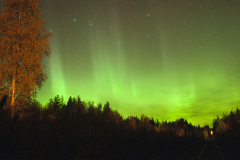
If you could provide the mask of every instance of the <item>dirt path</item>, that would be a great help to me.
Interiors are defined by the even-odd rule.
[[[199,158],[199,160],[224,160],[224,157],[222,157],[217,148],[215,145],[215,144],[214,140],[209,140],[205,146]]]

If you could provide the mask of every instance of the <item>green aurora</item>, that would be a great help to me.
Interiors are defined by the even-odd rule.
[[[46,71],[49,77],[38,94],[38,99],[44,104],[57,95],[63,95],[66,102],[70,96],[74,97],[78,95],[85,101],[91,101],[105,103],[109,101],[111,108],[115,109],[126,118],[131,115],[139,117],[143,114],[160,120],[173,121],[180,118],[186,119],[194,125],[200,124],[202,126],[206,124],[212,125],[212,118],[235,109],[240,103],[240,12],[240,2],[231,0],[225,1],[214,1],[144,0],[99,0],[77,1],[72,0],[66,1],[50,0],[42,2],[41,7],[47,30],[52,31],[54,36],[51,42],[52,53],[51,57],[43,62],[46,67]]]

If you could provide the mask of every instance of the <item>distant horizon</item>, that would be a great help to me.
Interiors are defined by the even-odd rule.
[[[239,106],[240,102],[240,34],[239,11],[240,3],[232,0],[222,2],[216,1],[144,1],[106,0],[76,1],[72,0],[66,1],[51,0],[41,2],[40,8],[42,13],[42,17],[46,20],[45,26],[48,31],[53,33],[53,38],[50,42],[52,53],[49,59],[42,60],[49,79],[43,85],[38,94],[38,99],[43,103],[47,103],[49,99],[61,94],[66,98],[80,96],[82,100],[106,103],[108,101],[113,109],[125,116],[138,116],[142,114],[162,120],[173,121],[179,118],[184,118],[193,124],[202,126],[206,123],[211,126],[213,118],[235,109]]]
[[[154,118],[152,119],[157,120],[157,118],[159,122],[166,122],[164,121],[170,122],[175,121],[182,118],[186,120],[193,125],[196,126],[204,127],[205,125],[209,125],[210,129],[211,128],[213,127],[212,123],[214,118],[217,118],[218,115],[221,118],[223,115],[223,113],[228,115],[231,111],[235,111],[238,107],[239,106],[234,107],[228,111],[222,112],[220,113],[222,114],[217,114],[211,118],[212,117],[208,117],[207,120],[203,121],[202,120],[202,124],[200,123],[201,121],[201,119],[205,119],[204,118],[200,118],[199,121],[195,120],[191,121],[188,119],[184,117],[179,117],[175,119],[164,119],[160,117],[151,116],[147,114],[143,113],[139,113],[135,115],[134,114],[130,115],[124,114],[120,112],[117,108],[121,108],[122,107],[117,107],[115,106],[109,101],[103,102],[97,102],[90,100],[86,100],[82,99],[80,95],[79,96],[81,100],[81,101],[88,102],[88,101],[93,102],[95,107],[100,103],[104,106],[107,102],[109,102],[111,110],[117,110],[120,115],[125,119],[126,119],[131,116],[141,118],[142,115],[147,116],[149,118]],[[39,101],[42,105],[43,107],[46,106],[50,99],[54,99],[57,95],[48,99],[49,100],[45,103],[41,103],[43,102]],[[69,100],[70,96],[69,97],[64,97],[65,96],[61,95],[59,95],[57,96],[61,97],[63,96],[64,99],[64,103],[67,104],[68,100]],[[71,96],[72,98],[77,98],[78,94],[77,96]],[[207,123],[207,121],[210,121],[210,123]],[[37,100],[39,100],[38,97]],[[204,117],[203,115],[202,117]]]

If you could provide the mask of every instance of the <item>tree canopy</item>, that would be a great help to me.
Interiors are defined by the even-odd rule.
[[[4,9],[1,13],[0,20],[0,66],[1,70],[0,77],[0,87],[3,92],[11,95],[11,103],[14,114],[14,108],[15,104],[28,100],[36,94],[36,89],[41,87],[47,76],[44,72],[44,66],[41,65],[42,59],[50,56],[51,50],[49,45],[49,41],[52,37],[52,33],[47,32],[47,31],[44,27],[45,20],[41,18],[41,13],[39,7],[39,0],[4,0]]]

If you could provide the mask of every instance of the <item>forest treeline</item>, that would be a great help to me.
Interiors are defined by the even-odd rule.
[[[182,118],[169,122],[165,121],[161,122],[159,120],[143,115],[141,117],[131,116],[125,119],[121,115],[118,111],[111,108],[109,102],[103,105],[101,103],[96,105],[92,101],[84,102],[78,97],[70,97],[66,103],[64,103],[64,98],[59,96],[49,100],[46,106],[42,107],[38,101],[34,100],[28,103],[28,107],[23,107],[11,118],[10,103],[7,96],[4,96],[0,104],[0,151],[5,159],[23,159],[27,158],[42,159],[77,159],[81,158],[92,159],[117,159],[143,159],[145,158],[150,159],[159,158],[157,159],[184,157],[189,156],[190,159],[198,155],[205,140],[205,139],[212,138],[209,131],[214,130],[214,135],[216,139],[220,139],[226,145],[232,145],[232,143],[239,145],[240,121],[239,110],[231,111],[229,115],[223,114],[222,118],[217,117],[213,122],[213,129],[210,129],[208,125],[202,127],[193,125]]]

